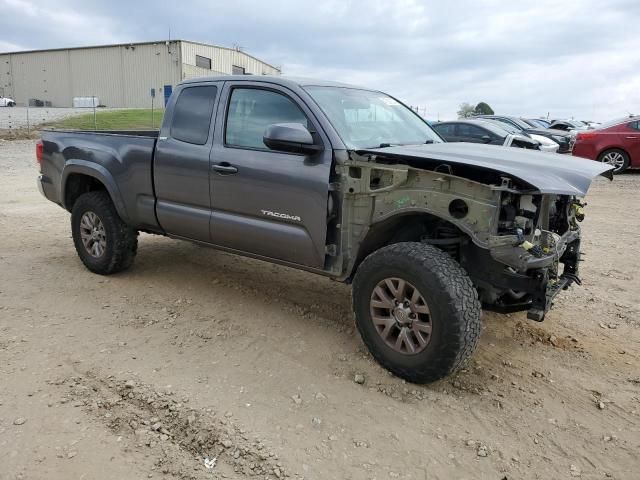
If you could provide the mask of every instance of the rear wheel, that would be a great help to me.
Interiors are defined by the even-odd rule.
[[[137,231],[127,226],[119,216],[107,192],[103,191],[93,191],[81,195],[74,204],[71,217],[72,234],[76,250],[81,260],[88,269],[95,273],[106,275],[125,270],[131,266],[137,252]]]
[[[481,309],[475,288],[464,270],[446,253],[432,246],[420,243],[408,242],[395,244],[385,247],[368,256],[359,267],[353,282],[353,305],[358,329],[365,343],[374,357],[381,365],[400,377],[412,382],[423,383],[434,381],[444,377],[457,369],[470,357],[478,343],[481,327]]]
[[[616,174],[624,172],[629,166],[629,157],[627,153],[622,150],[618,149],[611,149],[605,151],[599,156],[598,160],[603,163],[606,163],[613,167],[614,167],[613,173]]]

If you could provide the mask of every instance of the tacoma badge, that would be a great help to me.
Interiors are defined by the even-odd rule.
[[[284,213],[275,212],[267,210],[261,210],[262,214],[268,216],[280,218],[299,222],[301,221],[301,217],[299,216],[295,216]]]

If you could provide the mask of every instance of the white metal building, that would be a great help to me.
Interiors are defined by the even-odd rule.
[[[155,89],[155,106],[161,107],[175,85],[185,78],[228,74],[279,75],[281,70],[240,50],[182,40],[163,41],[8,53],[0,53],[0,94],[14,99],[18,105],[32,104],[71,107],[77,97],[97,97],[99,104],[111,107],[148,108],[151,104],[151,88]]]

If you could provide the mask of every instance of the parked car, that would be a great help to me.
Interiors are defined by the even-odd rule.
[[[0,96],[0,107],[12,107],[16,106],[16,102],[11,98],[2,96]]]
[[[434,130],[448,142],[463,142],[488,144],[529,149],[536,150],[540,150],[540,144],[527,136],[517,133],[511,133],[489,121],[475,120],[459,120],[455,121],[441,122],[433,125]]]
[[[523,135],[537,142],[539,146],[539,150],[552,153],[557,153],[559,149],[559,144],[556,142],[546,137],[533,133],[528,133],[523,131],[511,124],[492,119],[479,119],[479,121],[484,121],[489,122],[502,128],[508,132],[515,135]]]
[[[570,133],[547,129],[545,128],[534,128],[519,118],[514,116],[494,115],[480,115],[473,118],[486,118],[496,120],[513,126],[519,130],[526,133],[539,135],[547,138],[559,144],[558,153],[570,153],[573,141],[573,137]]]
[[[568,132],[575,132],[589,129],[588,125],[580,121],[576,120],[553,120],[549,128],[554,130],[558,130]]]
[[[630,168],[640,168],[640,115],[616,120],[602,124],[599,128],[578,132],[573,150],[573,155],[606,163],[614,167],[614,173],[621,173]]]
[[[71,212],[71,231],[77,254],[89,271],[105,275],[129,269],[137,252],[139,231],[165,235],[300,269],[353,285],[353,307],[357,328],[376,361],[395,374],[411,382],[429,382],[443,377],[462,365],[476,347],[481,330],[481,305],[501,311],[527,310],[529,318],[541,322],[557,294],[579,280],[581,200],[594,177],[611,171],[608,165],[524,150],[463,143],[447,143],[418,115],[396,99],[381,92],[331,82],[296,80],[278,76],[222,76],[185,80],[176,87],[168,102],[160,131],[97,132],[44,130],[35,151],[40,171],[38,186],[45,197]]]

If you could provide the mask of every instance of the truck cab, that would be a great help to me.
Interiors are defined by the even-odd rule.
[[[326,129],[308,106],[309,99],[301,92],[276,84],[247,80],[243,76],[241,80],[185,82],[178,87],[168,105],[156,148],[154,163],[154,181],[158,222],[167,234],[215,244],[222,247],[319,269],[324,269],[330,181],[333,153]],[[294,133],[302,136],[295,145],[283,146],[289,139],[271,138],[272,149],[264,143],[265,129],[274,124],[300,125],[305,128],[271,131],[274,136]]]

